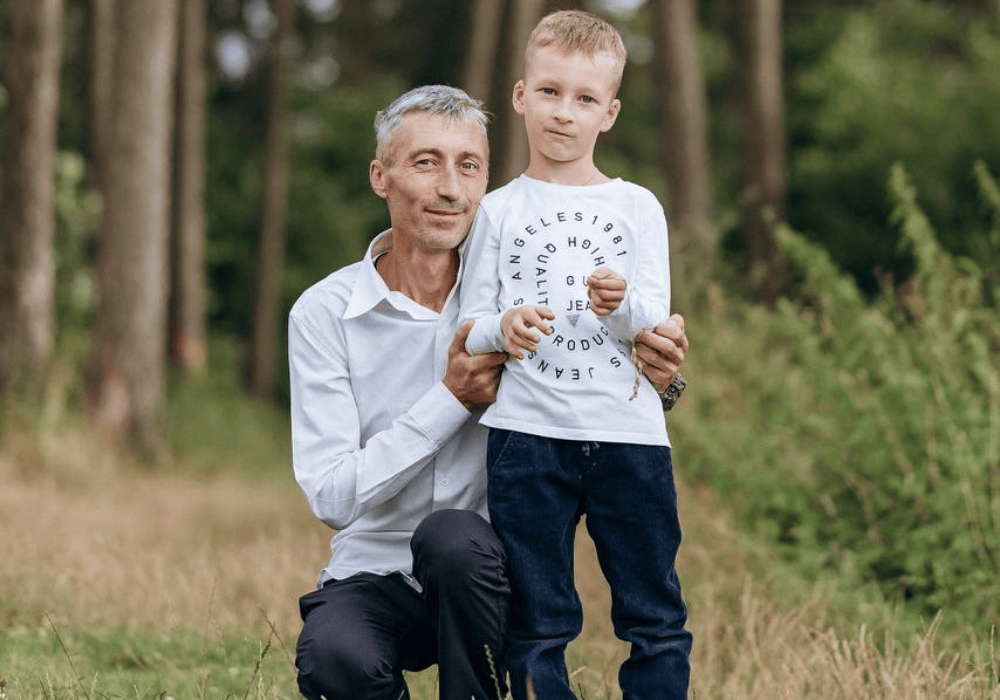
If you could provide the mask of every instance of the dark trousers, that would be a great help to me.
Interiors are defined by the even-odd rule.
[[[296,662],[300,692],[312,700],[397,700],[410,698],[401,672],[422,670],[437,663],[441,700],[497,700],[506,694],[505,673],[502,666],[503,642],[510,593],[505,571],[506,559],[502,545],[490,525],[475,512],[459,510],[443,510],[432,513],[417,528],[411,540],[413,575],[424,591],[419,592],[399,573],[384,575],[364,573],[331,582],[299,599],[303,628],[298,641]]]
[[[670,448],[644,445],[566,441],[491,428],[488,445],[488,497],[490,516],[507,552],[512,593],[506,657],[514,700],[527,700],[529,682],[539,700],[573,700],[563,651],[582,629],[582,608],[573,580],[573,547],[577,524],[584,514],[602,571],[610,586],[612,601],[611,615],[616,636],[632,645],[630,655],[620,668],[619,681],[625,700],[684,700],[689,690],[691,635],[685,628],[687,614],[674,564],[681,538]]]

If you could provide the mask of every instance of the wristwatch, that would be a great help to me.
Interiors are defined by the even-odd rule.
[[[683,392],[686,386],[686,379],[678,372],[674,377],[672,381],[663,392],[658,392],[662,405],[664,411],[670,411]]]

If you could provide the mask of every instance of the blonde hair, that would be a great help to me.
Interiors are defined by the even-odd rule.
[[[580,53],[590,58],[602,53],[608,53],[615,59],[618,69],[613,92],[617,92],[620,86],[627,57],[627,53],[621,37],[615,28],[603,19],[589,12],[573,10],[564,10],[550,13],[542,19],[534,29],[528,39],[525,55],[525,65],[533,49],[545,47],[552,47],[567,53]]]

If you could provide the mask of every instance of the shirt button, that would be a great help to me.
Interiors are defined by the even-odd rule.
[[[442,485],[447,486],[449,483],[449,479],[447,478],[442,478],[441,483]]]

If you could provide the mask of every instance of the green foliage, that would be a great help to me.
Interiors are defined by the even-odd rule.
[[[83,330],[90,322],[95,302],[95,291],[93,255],[102,209],[100,196],[87,184],[85,162],[78,153],[63,150],[56,158],[55,217],[55,229],[56,285],[55,292],[57,325],[62,336],[69,331],[77,333]]]
[[[854,280],[833,262],[829,253],[787,229],[777,231],[782,250],[798,275],[795,299],[782,299],[774,311],[737,307],[726,310],[728,328],[714,334],[707,360],[724,380],[698,400],[697,420],[718,426],[686,437],[681,450],[693,473],[727,494],[747,522],[819,575],[833,568],[861,582],[876,582],[887,597],[907,602],[909,608],[929,615],[942,608],[973,621],[995,622],[1000,616],[1000,367],[1000,316],[994,303],[997,285],[972,260],[947,253],[940,245],[901,166],[895,166],[891,178],[892,221],[915,265],[915,273],[899,290],[886,285],[874,301],[868,302]],[[995,202],[995,185],[985,168],[978,169],[986,198]]]
[[[951,252],[974,257],[985,268],[1000,268],[1000,252],[984,245],[976,217],[976,193],[969,171],[977,157],[995,169],[1000,167],[1000,113],[994,107],[1000,100],[1000,39],[992,12],[926,0],[882,0],[844,13],[841,33],[819,59],[796,73],[789,87],[789,170],[788,215],[791,225],[829,250],[837,264],[859,279],[867,292],[876,292],[878,269],[903,279],[913,271],[913,261],[898,249],[899,234],[882,227],[889,209],[881,186],[895,161],[906,161],[931,219],[940,222],[940,242]],[[792,32],[796,43],[805,43],[817,35],[800,27]]]

